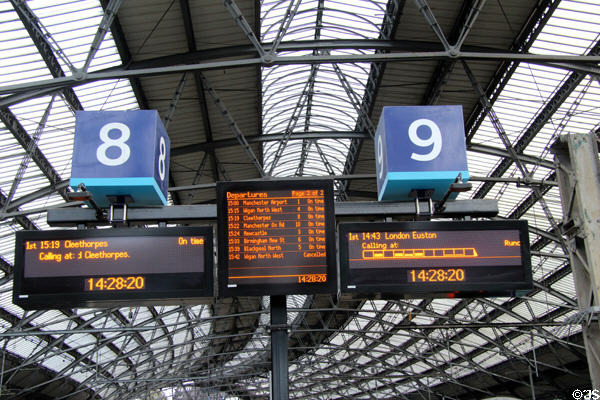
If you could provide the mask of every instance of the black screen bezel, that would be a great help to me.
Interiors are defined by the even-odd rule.
[[[333,195],[333,182],[329,180],[303,180],[299,181],[245,181],[217,182],[217,217],[218,239],[218,257],[217,278],[219,291],[218,297],[247,296],[280,295],[336,293],[337,289],[336,243],[335,232],[335,215]],[[268,191],[270,190],[324,190],[326,245],[327,282],[318,283],[286,284],[264,284],[240,285],[234,288],[228,286],[229,257],[228,246],[227,202],[226,191]]]
[[[163,305],[196,304],[205,303],[206,299],[214,297],[214,275],[213,226],[208,226],[196,227],[129,228],[118,228],[94,230],[60,230],[38,231],[16,231],[13,302],[26,310],[101,307],[121,307],[147,305]],[[167,279],[175,286],[185,287],[191,275],[201,283],[199,287],[192,289],[146,290],[138,292],[115,291],[107,292],[84,291],[60,292],[52,289],[52,280],[57,278],[24,278],[25,264],[24,249],[25,241],[111,238],[126,237],[156,237],[158,236],[204,236],[204,271],[196,273],[163,273],[153,274],[154,280]],[[46,293],[25,293],[22,288],[27,285],[41,285]],[[139,276],[144,274],[143,265],[139,265]],[[88,273],[72,277],[87,277]],[[152,246],[148,246],[148,251],[152,251]]]
[[[408,297],[454,297],[458,298],[480,296],[511,296],[518,292],[529,290],[533,287],[532,278],[528,228],[527,221],[517,220],[506,220],[502,221],[417,221],[374,223],[339,223],[340,288],[341,293],[370,296],[375,295],[385,298]],[[398,275],[407,273],[405,268],[396,270],[384,269],[370,269],[371,276],[382,276],[381,281],[373,284],[366,284],[353,279],[348,258],[348,232],[390,232],[420,230],[434,231],[438,230],[451,231],[465,230],[478,231],[501,230],[518,230],[521,243],[521,273],[522,279],[507,281],[493,281],[487,280],[479,282],[464,283],[458,282],[422,282],[404,283],[394,282],[394,274]]]

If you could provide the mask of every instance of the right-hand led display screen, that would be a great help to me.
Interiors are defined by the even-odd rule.
[[[437,297],[441,295],[456,297],[479,295],[507,295],[531,288],[532,283],[527,226],[526,221],[425,221],[421,222],[365,223],[339,224],[341,292],[368,294],[376,293],[414,297]]]

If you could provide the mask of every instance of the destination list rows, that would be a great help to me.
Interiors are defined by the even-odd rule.
[[[291,261],[299,256],[305,258],[324,257],[326,248],[325,243],[325,218],[324,199],[315,193],[315,197],[306,196],[302,197],[283,196],[255,199],[228,199],[227,204],[228,208],[229,256],[230,261],[241,260],[272,260]]]

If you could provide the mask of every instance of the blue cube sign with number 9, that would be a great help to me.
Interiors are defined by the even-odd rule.
[[[462,106],[396,106],[383,108],[375,136],[375,145],[378,191],[378,200],[409,200],[411,191],[432,191],[432,200],[440,200],[460,173],[464,182],[469,178],[467,163]],[[449,198],[455,198],[455,194]]]
[[[70,184],[74,189],[82,182],[92,194],[95,202],[102,207],[108,207],[110,203],[109,196],[129,196],[133,201],[132,206],[167,205],[168,176],[170,140],[156,110],[138,110],[136,111],[77,111],[76,116],[75,136]]]

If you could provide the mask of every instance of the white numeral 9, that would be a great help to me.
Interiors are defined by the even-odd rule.
[[[377,143],[377,152],[376,156],[378,164],[379,170],[378,178],[381,179],[383,175],[383,149],[382,138],[381,134],[378,138]]]
[[[127,125],[118,122],[106,123],[100,130],[99,135],[102,144],[97,149],[96,155],[99,162],[108,166],[118,166],[124,164],[129,158],[131,153],[130,148],[126,143],[130,136],[130,130]],[[106,151],[111,147],[117,147],[120,151],[119,157],[115,158],[109,158]],[[121,135],[115,139],[109,138],[109,132],[112,130],[118,130]]]
[[[418,161],[430,161],[436,158],[440,154],[442,147],[442,139],[441,132],[436,123],[428,119],[419,119],[410,124],[408,131],[409,137],[412,143],[419,147],[424,147],[433,146],[430,152],[425,154],[413,153],[411,155],[411,159]],[[417,129],[422,126],[427,126],[431,132],[431,136],[426,139],[421,139],[417,133]]]
[[[166,174],[166,167],[165,163],[166,157],[166,145],[164,137],[160,136],[159,148],[159,152],[158,167],[159,175],[161,179],[161,181],[164,181]]]

